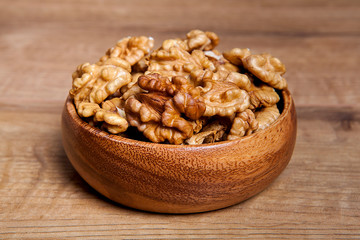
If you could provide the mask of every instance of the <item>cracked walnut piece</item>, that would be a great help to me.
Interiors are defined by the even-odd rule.
[[[198,94],[189,83],[187,80],[181,77],[174,77],[171,81],[167,78],[155,73],[139,77],[138,83],[141,88],[148,91],[129,98],[125,104],[125,109],[130,125],[138,128],[138,130],[143,132],[145,136],[153,141],[163,141],[167,140],[171,143],[180,144],[186,139],[192,136],[194,129],[193,121],[199,119],[203,114],[205,110],[205,106]],[[164,134],[155,137],[154,134]],[[189,119],[186,119],[181,115],[183,114]]]
[[[233,124],[230,130],[230,132],[227,138],[229,140],[233,140],[241,138],[241,137],[249,135],[259,127],[259,124],[255,117],[254,113],[249,109],[247,109],[243,112],[241,112],[237,113],[233,121]]]
[[[205,69],[216,70],[214,65],[205,54],[203,50],[211,50],[217,45],[219,40],[217,34],[210,32],[203,32],[199,30],[193,30],[187,34],[187,39],[183,40],[179,39],[171,39],[163,41],[162,47],[152,53],[149,58],[149,65],[146,73],[158,73],[165,77],[182,76],[187,78],[194,69]]]
[[[280,115],[280,113],[276,105],[273,105],[273,106],[261,108],[260,110],[255,112],[256,121],[257,120],[259,125],[257,130],[255,131],[261,130],[266,128],[274,122],[276,121],[276,120]]]
[[[127,84],[131,81],[131,76],[129,72],[122,68],[112,65],[104,65],[100,66],[95,64],[86,63],[79,66],[76,71],[73,75],[73,86],[69,93],[73,98],[75,104],[78,108],[80,103],[84,103],[99,104],[105,100],[109,96],[113,94],[123,86]],[[83,116],[79,113],[83,117],[90,117],[88,116]]]
[[[275,105],[280,99],[279,95],[276,92],[273,88],[265,84],[260,84],[259,86],[255,86],[253,83],[251,86],[251,90],[249,91],[250,101],[251,104],[249,108],[254,109],[262,107],[267,107]]]
[[[218,44],[219,42],[219,37],[213,32],[204,32],[200,30],[192,30],[186,34],[186,39],[169,39],[164,41],[162,47],[163,49],[168,50],[170,47],[175,46],[179,47],[188,52],[193,52],[191,51],[198,49],[196,50],[206,51],[214,49]]]
[[[94,121],[104,121],[105,123],[104,127],[111,133],[115,134],[126,131],[128,124],[123,115],[116,111],[104,108],[108,104],[106,101],[101,109],[99,105],[108,97],[116,92],[123,86],[129,83],[131,79],[130,73],[123,68],[112,65],[100,65],[86,63],[79,66],[77,70],[73,75],[73,87],[70,91],[70,95],[73,97],[79,116],[84,117],[89,117],[94,116]]]
[[[225,59],[226,59],[232,63],[233,64],[239,66],[243,66],[243,60],[247,57],[251,55],[251,53],[249,49],[248,48],[242,49],[238,48],[234,48],[233,50],[227,51],[223,53]]]
[[[123,59],[129,63],[132,66],[139,62],[145,55],[149,54],[154,45],[154,40],[150,37],[140,36],[142,37],[128,37],[124,38],[117,42],[116,46],[111,48],[107,51],[105,56],[100,59],[100,62],[104,62],[110,58],[118,58]]]
[[[287,88],[287,84],[286,80],[282,76],[286,71],[285,67],[278,58],[271,56],[270,54],[264,53],[265,54],[251,55],[244,58],[243,63],[245,68],[247,69],[258,78],[262,81],[277,89],[283,89]]]
[[[188,77],[193,70],[198,69],[208,69],[215,70],[215,67],[211,61],[205,56],[204,52],[199,50],[195,50],[190,53],[185,50],[177,45],[166,48],[163,47],[153,52],[150,56],[149,61],[149,65],[146,74],[151,73],[158,73],[165,77],[170,77],[179,76]]]
[[[96,109],[95,112],[94,121],[97,122],[103,122],[102,127],[104,128],[108,131],[113,134],[117,134],[126,131],[128,127],[128,123],[125,118],[125,112],[122,110],[124,103],[120,98],[113,98],[102,103],[102,107],[100,109]]]
[[[227,127],[223,122],[217,120],[210,123],[206,125],[205,126],[202,130],[202,131],[194,135],[186,140],[186,143],[190,145],[194,145],[206,143],[213,143],[219,141],[221,141],[225,134]]]
[[[161,120],[161,111],[163,111],[164,106],[168,99],[169,98],[159,97],[160,93],[154,93],[159,95],[155,101],[157,102],[157,107],[152,106],[151,104],[143,100],[145,102],[141,102],[133,96],[128,99],[125,104],[125,110],[127,119],[130,125],[135,127],[141,132],[143,132],[144,136],[150,140],[150,141],[159,143],[160,142],[168,141],[173,144],[181,144],[186,137],[183,132],[175,128],[169,127],[162,125]],[[185,125],[185,131],[190,127]]]
[[[205,85],[202,89],[203,93],[202,96],[206,105],[206,109],[204,115],[205,116],[209,117],[217,115],[220,116],[226,116],[230,117],[237,112],[241,112],[248,108],[250,104],[248,92],[239,88],[234,84],[230,82],[220,81],[206,81]]]
[[[218,44],[219,43],[219,39],[217,35],[215,33],[211,32],[204,32],[200,30],[193,30],[186,34],[187,38],[188,39],[184,40],[184,41],[188,48],[187,49],[189,52],[195,49],[204,50],[206,50],[205,51],[214,49]]]

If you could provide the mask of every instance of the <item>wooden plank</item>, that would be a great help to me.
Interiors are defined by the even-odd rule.
[[[2,111],[0,117],[0,137],[2,141],[0,148],[0,200],[1,204],[0,219],[0,238],[48,238],[52,237],[71,238],[78,237],[86,239],[97,238],[109,239],[120,236],[131,239],[144,238],[220,238],[249,237],[258,238],[269,237],[278,239],[311,237],[320,239],[339,238],[353,238],[360,237],[360,190],[358,186],[360,165],[359,131],[360,127],[360,110],[353,108],[335,108],[299,107],[298,112],[298,135],[294,155],[288,167],[272,185],[260,194],[240,204],[221,210],[207,213],[184,215],[166,215],[141,212],[117,205],[101,196],[85,183],[70,165],[62,148],[59,119],[59,114],[25,111],[21,113],[9,111]]]

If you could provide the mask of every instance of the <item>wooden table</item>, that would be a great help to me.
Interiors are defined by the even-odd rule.
[[[0,209],[0,239],[37,238],[130,239],[147,238],[164,239],[255,238],[295,239],[313,238],[324,239],[351,239],[360,238],[360,81],[359,75],[360,53],[360,2],[355,0],[235,1],[191,1],[139,0],[131,1],[99,0],[83,1],[1,0],[0,5]],[[198,214],[178,215],[155,214],[134,210],[115,204],[101,196],[85,183],[69,163],[61,143],[60,117],[64,101],[71,86],[71,75],[77,65],[84,62],[94,62],[119,39],[126,36],[150,35],[156,39],[156,47],[165,39],[184,36],[186,32],[196,28],[217,32],[221,39],[219,51],[236,47],[249,47],[255,53],[269,52],[281,59],[288,67],[286,75],[290,89],[294,96],[298,114],[298,133],[296,146],[290,164],[275,182],[266,190],[245,202],[222,210]]]

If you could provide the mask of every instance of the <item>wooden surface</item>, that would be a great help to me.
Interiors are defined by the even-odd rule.
[[[356,0],[232,1],[191,1],[136,0],[132,1],[98,0],[84,1],[0,0],[0,210],[0,239],[38,238],[129,239],[150,238],[159,239],[260,238],[293,239],[315,238],[320,239],[351,239],[360,238],[360,132],[360,83],[359,74],[360,52],[360,2]],[[286,65],[289,88],[294,96],[298,117],[298,135],[294,153],[289,165],[273,184],[263,192],[245,202],[222,210],[199,214],[181,215],[154,214],[125,208],[102,197],[86,184],[70,165],[62,147],[60,124],[61,111],[71,84],[71,74],[77,65],[86,61],[94,62],[120,38],[130,35],[152,35],[157,41],[157,47],[163,39],[182,36],[189,30],[196,28],[214,31],[221,37],[220,51],[235,47],[250,47],[254,53],[269,52],[281,59]]]

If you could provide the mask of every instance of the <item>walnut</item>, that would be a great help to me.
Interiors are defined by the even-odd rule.
[[[245,111],[237,113],[233,121],[233,123],[228,136],[227,139],[229,140],[233,140],[241,138],[241,137],[249,135],[259,127],[259,124],[255,117],[254,113],[249,109],[246,109]]]
[[[126,119],[125,118],[125,113],[123,109],[124,103],[123,99],[117,98],[113,98],[113,99],[103,102],[102,106],[101,108],[96,110],[95,112],[94,121],[97,122],[104,122],[102,126],[108,131],[113,134],[117,134],[126,131],[128,127],[128,123]]]
[[[273,88],[265,84],[260,84],[259,86],[255,86],[253,83],[249,92],[250,100],[251,105],[250,106],[251,109],[255,109],[261,107],[268,107],[273,105],[277,103],[280,99],[279,95],[276,92]]]
[[[147,69],[147,73],[158,73],[165,77],[170,77],[179,76],[188,77],[191,71],[198,69],[206,69],[215,70],[215,67],[211,60],[207,57],[201,49],[205,48],[210,50],[218,43],[217,36],[213,33],[194,30],[187,34],[188,38],[186,40],[176,39],[170,39],[163,42],[162,47],[152,53],[149,58],[149,65]]]
[[[102,103],[101,108],[107,111],[108,111],[116,113],[119,113],[119,115],[124,116],[124,113],[120,111],[122,111],[124,107],[124,100],[120,99],[122,98],[115,97]]]
[[[226,78],[226,81],[229,82],[233,83],[236,85],[240,88],[246,90],[247,92],[251,91],[252,83],[250,80],[247,75],[236,72],[230,72]]]
[[[139,81],[139,85],[143,88],[150,91],[157,91],[166,93],[171,96],[173,96],[172,100],[165,103],[165,110],[163,114],[163,125],[173,127],[174,117],[176,118],[180,117],[180,114],[184,114],[187,117],[192,120],[197,120],[204,114],[205,110],[205,105],[200,96],[200,91],[193,86],[188,80],[182,77],[173,77],[171,82],[167,79],[158,74],[151,74],[140,77]]]
[[[143,131],[145,136],[150,139],[167,140],[171,142],[182,143],[183,140],[191,136],[195,130],[191,120],[198,120],[203,114],[205,110],[205,105],[201,100],[199,91],[194,90],[194,88],[185,78],[179,77],[174,77],[171,81],[157,73],[145,75],[139,77],[138,84],[141,88],[149,92],[134,95],[136,97],[130,97],[126,102],[125,110],[127,114],[130,125],[137,127]],[[165,136],[153,136],[145,135],[145,131],[148,126],[152,127],[152,131],[146,131],[146,134],[158,132],[161,133],[165,132],[158,127],[154,129],[155,123],[167,128],[167,131],[177,131],[177,134],[171,134],[167,132]],[[152,125],[146,125],[147,122],[152,122]],[[183,113],[188,119],[182,118]],[[171,135],[171,140],[166,137]],[[172,138],[176,136],[176,139]]]
[[[132,96],[138,93],[144,92],[144,90],[139,87],[138,84],[138,78],[144,74],[141,73],[133,73],[131,82],[124,86],[120,89],[120,95],[123,100],[127,100],[130,96]]]
[[[286,80],[282,76],[286,71],[285,67],[278,58],[271,56],[270,54],[264,53],[265,54],[254,55],[250,55],[244,58],[243,61],[244,67],[248,70],[258,78],[264,82],[277,89],[283,89],[287,88],[287,84]]]
[[[234,48],[233,50],[227,51],[223,53],[225,59],[226,59],[232,63],[233,64],[239,66],[243,66],[243,60],[251,54],[249,49],[248,48],[242,49],[238,48]]]
[[[184,41],[186,44],[188,48],[186,50],[191,51],[195,49],[204,50],[211,50],[215,48],[218,44],[219,43],[219,39],[217,35],[215,33],[211,32],[204,32],[200,30],[193,30],[186,34],[187,39]]]
[[[177,76],[171,78],[171,82],[168,77],[164,77],[157,73],[153,73],[145,75],[139,77],[138,84],[142,89],[152,92],[161,92],[169,95],[174,96],[181,91],[181,92],[185,92],[189,93],[192,97],[200,97],[200,90],[194,87],[194,85],[184,77]]]
[[[162,114],[161,120],[163,125],[171,128],[175,128],[182,133],[183,140],[192,136],[194,131],[194,127],[191,120],[198,120],[203,114],[205,110],[205,104],[199,99],[193,98],[189,93],[185,93],[180,91],[171,99],[165,102],[164,108],[164,112]],[[181,115],[183,114],[189,119],[186,119]]]
[[[224,58],[223,54],[216,50],[213,50],[209,51],[204,51],[205,56],[215,65],[216,71],[226,71],[230,73],[231,72],[238,72],[241,70],[237,66],[233,64],[225,58]]]
[[[197,120],[201,117],[202,117],[205,111],[206,107],[205,103],[203,102],[201,97],[193,97],[190,93],[186,92],[179,91],[173,98],[174,105],[178,110],[181,113],[185,114],[185,116],[192,120]]]
[[[206,105],[206,109],[204,115],[205,116],[209,117],[217,115],[222,116],[230,116],[237,112],[241,112],[248,108],[250,104],[249,97],[247,92],[237,87],[234,83],[223,81],[205,81],[205,85],[202,88],[202,96]]]
[[[225,59],[222,58],[222,55],[214,55],[219,58],[215,61],[213,60],[216,70],[208,68],[204,70],[198,69],[195,70],[190,73],[190,79],[192,79],[195,85],[202,85],[205,79],[224,81],[233,83],[238,86],[238,87],[250,92],[252,83],[251,82],[247,75],[239,73],[239,69],[234,65],[230,63]],[[216,58],[212,55],[216,53],[211,51],[207,51],[206,53],[212,52],[210,55],[206,54],[211,59]]]
[[[229,70],[223,70],[221,69],[217,71],[212,71],[208,69],[203,70],[199,69],[196,70],[192,71],[189,77],[191,81],[194,86],[200,86],[198,87],[204,86],[206,82],[210,81],[227,82],[231,82],[237,84],[236,80],[229,79],[237,76],[231,74],[231,76]]]
[[[146,101],[150,98],[141,102],[133,96],[128,99],[125,104],[125,108],[127,119],[130,125],[136,127],[141,132],[143,132],[144,136],[153,142],[161,142],[168,141],[173,144],[181,144],[186,137],[186,134],[189,134],[189,130],[192,126],[186,124],[182,126],[183,121],[179,121],[174,124],[177,128],[164,126],[161,122],[161,117],[160,112],[165,110],[159,108],[165,108],[165,104],[167,101],[169,99],[159,93],[152,93],[158,95],[156,100],[154,100],[150,103]],[[157,102],[157,107],[153,107],[155,106],[150,104],[155,102]],[[180,131],[182,130],[186,132]]]
[[[190,75],[191,71],[198,69],[204,69],[208,68],[214,70],[215,68],[212,62],[207,58],[203,52],[198,50],[194,50],[191,54],[182,48],[176,45],[167,48],[161,48],[155,51],[150,55],[149,62],[149,66],[147,70],[146,74],[151,73],[158,73],[165,77],[169,77],[180,76],[186,77]]]
[[[206,50],[208,51],[203,51],[205,55],[206,56],[211,60],[220,64],[223,64],[225,59],[224,60],[223,54],[220,54],[222,53],[216,50]]]
[[[195,134],[191,137],[186,140],[186,143],[190,145],[194,145],[206,143],[211,143],[216,142],[222,140],[223,137],[227,128],[226,124],[220,121],[214,121],[204,127],[200,133]]]
[[[205,125],[207,121],[207,118],[199,118],[199,119],[192,121],[189,122],[193,125],[193,129],[195,135],[196,134],[200,132],[203,128]]]
[[[112,57],[100,62],[98,62],[97,65],[102,66],[107,65],[111,65],[123,68],[124,69],[129,72],[131,72],[131,67],[130,63],[125,60],[122,59],[117,57]]]
[[[261,108],[260,110],[255,112],[255,116],[257,121],[258,121],[259,126],[257,130],[255,131],[258,131],[266,128],[274,122],[280,115],[280,113],[276,105],[273,105],[273,106]]]
[[[149,91],[162,92],[166,94],[171,94],[172,96],[175,90],[175,87],[169,79],[169,78],[161,76],[159,73],[150,73],[152,74],[143,75],[139,77],[138,84],[142,89]]]
[[[162,48],[167,50],[171,47],[175,46],[179,47],[188,52],[193,52],[191,51],[198,49],[196,50],[206,51],[214,49],[218,44],[219,43],[219,39],[217,35],[215,33],[211,32],[204,32],[200,30],[192,30],[186,34],[186,39],[179,39],[181,38],[171,39],[165,40],[163,43]]]
[[[125,105],[125,110],[126,114],[130,113],[134,113],[138,114],[138,119],[143,122],[148,122],[152,121],[157,122],[161,122],[161,115],[164,109],[165,102],[171,98],[167,96],[160,93],[140,93],[133,96],[126,100]]]
[[[154,45],[154,40],[150,37],[140,36],[142,37],[130,37],[124,38],[117,42],[116,46],[111,48],[107,51],[105,56],[100,59],[100,62],[104,62],[110,58],[114,58],[114,57],[126,60],[131,66],[135,65],[137,63],[146,55],[150,52]]]
[[[132,66],[132,72],[135,73],[145,73],[143,72],[147,71],[149,64],[149,60],[145,57],[142,58],[136,63]]]
[[[212,71],[215,71],[216,67],[215,67],[213,62],[207,57],[203,51],[198,50],[194,50],[193,52],[192,50],[191,56],[195,61],[197,63],[197,67],[201,69],[208,69]],[[194,68],[190,69],[189,67],[190,70],[196,69]]]
[[[138,93],[144,92],[144,90],[139,87],[138,84],[139,83],[136,83],[130,86],[126,86],[126,87],[121,89],[122,94],[121,98],[124,100],[126,100],[130,97],[137,94]]]
[[[181,132],[183,137],[183,140],[192,136],[193,132],[193,126],[191,123],[181,116],[181,112],[176,106],[173,99],[171,99],[165,103],[165,109],[163,113],[162,114],[162,124],[168,127],[177,129],[177,130]]]
[[[84,117],[90,117],[94,115],[96,110],[100,108],[99,104],[87,102],[79,102],[77,105],[77,111],[79,115],[79,116]]]
[[[165,77],[181,76],[185,76],[189,74],[188,72],[190,68],[191,69],[195,68],[197,64],[188,52],[180,47],[173,46],[168,49],[163,49],[161,48],[153,52],[150,56],[149,61],[149,65],[147,73],[158,73]]]
[[[178,145],[182,143],[183,143],[184,138],[183,133],[173,128],[164,127],[163,125],[149,123],[142,126],[138,127],[139,131],[142,131],[145,137],[146,136],[150,141],[154,142],[159,143],[167,141],[172,144],[174,144]]]
[[[206,109],[204,116],[210,117],[215,115],[224,116],[231,116],[236,112],[243,111],[250,106],[248,93],[237,86],[238,85],[243,88],[250,88],[251,84],[250,80],[242,74],[235,72],[230,72],[226,70],[220,70],[216,72],[213,72],[209,70],[197,70],[192,72],[190,76],[195,85],[199,85],[197,88],[201,90],[201,95],[206,105]]]
[[[71,91],[70,89],[70,94],[73,98],[79,114],[82,117],[88,117],[93,115],[96,113],[93,110],[97,108],[95,104],[99,104],[103,101],[109,96],[117,91],[123,86],[129,83],[131,79],[130,73],[124,69],[113,65],[101,65],[85,63],[79,66],[73,75],[73,83]],[[92,103],[90,104],[84,104],[86,103]]]
[[[128,136],[136,129],[152,142],[168,142],[172,144],[198,144],[237,139],[267,127],[279,117],[280,113],[276,106],[280,98],[274,88],[282,90],[287,87],[286,80],[282,77],[286,69],[279,59],[273,57],[269,54],[252,55],[249,49],[234,48],[229,51],[221,52],[215,49],[219,42],[219,38],[215,33],[198,30],[192,30],[186,34],[186,38],[169,39],[164,41],[159,49],[152,51],[154,40],[150,37],[129,37],[121,39],[115,46],[109,49],[103,57],[95,64],[86,63],[79,66],[73,74],[73,81],[72,88],[69,92],[74,101],[78,114],[93,126],[98,127],[113,134]]]
[[[175,38],[177,39],[172,39],[164,40],[162,44],[161,48],[165,50],[169,50],[170,48],[176,46],[174,47],[178,47],[186,51],[188,51],[188,47],[186,43],[181,39],[179,38]]]

